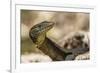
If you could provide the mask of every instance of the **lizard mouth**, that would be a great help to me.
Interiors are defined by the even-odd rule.
[[[53,29],[53,27],[55,23],[53,22],[52,22],[45,21],[41,23],[41,26],[39,23],[38,28],[37,32],[39,29],[39,33],[40,32],[43,33],[41,32],[46,32],[50,30],[52,27]]]

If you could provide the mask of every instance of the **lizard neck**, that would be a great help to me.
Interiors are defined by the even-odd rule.
[[[54,43],[54,42],[49,39],[50,38],[45,37],[45,39],[43,43],[39,48],[41,50],[47,55],[51,57],[54,61],[60,61],[65,60],[66,55],[67,54],[58,48],[61,48]]]

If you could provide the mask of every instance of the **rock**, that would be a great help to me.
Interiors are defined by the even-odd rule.
[[[77,56],[75,59],[76,60],[89,60],[90,58],[89,52],[82,54]]]
[[[83,52],[82,53],[78,53],[75,59],[76,60],[88,60],[90,58],[89,54],[90,47],[89,43],[90,45],[89,32],[79,31],[76,32],[73,32],[68,35],[60,41],[60,45],[66,49],[70,49],[83,48],[82,50]],[[70,57],[69,55],[67,59]],[[87,50],[86,52],[83,51]],[[81,52],[81,49],[80,50]],[[85,49],[86,50],[84,50],[84,49]],[[76,50],[76,52],[77,52],[77,51]],[[86,53],[87,53],[87,54],[86,55]],[[89,50],[88,50],[88,49],[89,49]]]

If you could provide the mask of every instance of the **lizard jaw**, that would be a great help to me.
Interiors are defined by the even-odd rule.
[[[49,22],[46,21],[42,22],[44,27],[40,30],[42,30],[46,31],[46,32],[50,30],[52,27],[53,29],[53,27],[55,23],[53,22]]]

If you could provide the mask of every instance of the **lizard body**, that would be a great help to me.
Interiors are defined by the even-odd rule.
[[[46,34],[52,27],[53,29],[54,23],[52,22],[51,22],[46,21],[42,22],[32,27],[29,33],[29,35],[32,40],[35,45],[36,43],[36,45],[42,52],[51,57],[53,61],[60,61],[65,60],[66,56],[71,55],[73,55],[71,59],[71,56],[70,59],[68,57],[67,60],[71,60],[69,59],[73,60],[78,54],[83,53],[89,50],[87,49],[83,49],[79,48],[75,49],[65,49],[62,47],[61,47],[55,43],[46,36]]]

